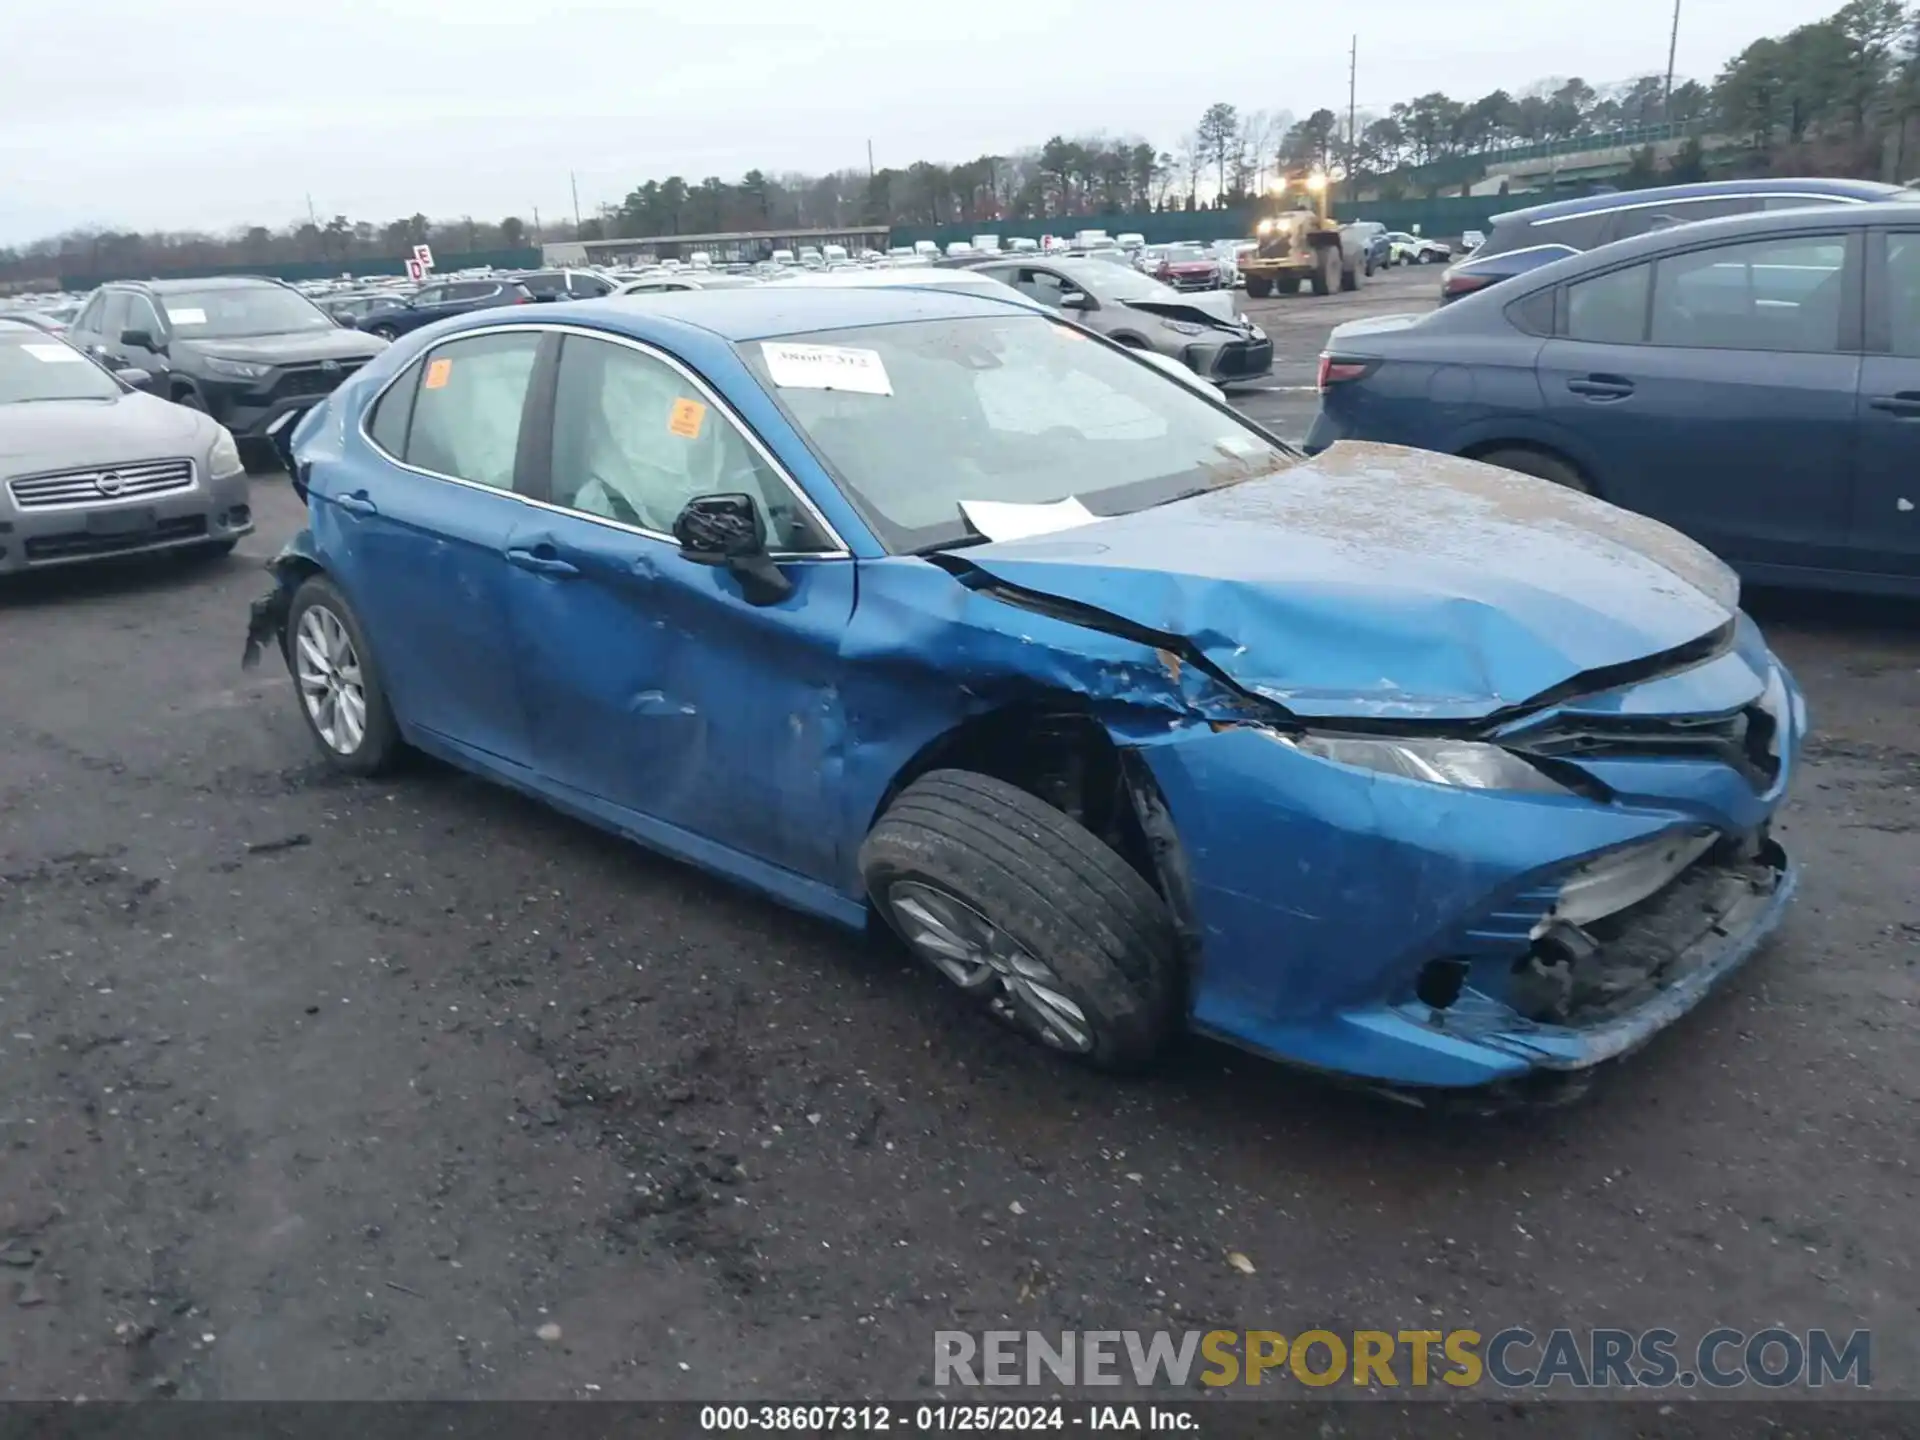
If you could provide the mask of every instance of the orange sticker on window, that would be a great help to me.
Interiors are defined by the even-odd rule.
[[[668,428],[671,433],[689,439],[699,438],[707,409],[703,403],[682,397],[675,399],[670,414]]]
[[[454,362],[449,358],[440,358],[432,361],[427,367],[423,382],[423,388],[430,390],[442,389],[448,382]]]

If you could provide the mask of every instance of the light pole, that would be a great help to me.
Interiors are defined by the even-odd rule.
[[[1672,106],[1673,85],[1681,4],[1681,0],[1674,0],[1673,16],[1670,37],[1669,57],[1666,74],[1663,110],[1665,119],[1670,130],[1674,122]]]

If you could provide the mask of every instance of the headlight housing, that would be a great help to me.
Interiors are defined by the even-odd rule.
[[[1198,335],[1204,333],[1206,327],[1198,324],[1167,319],[1161,322],[1164,327],[1183,335]]]
[[[1572,793],[1523,758],[1497,745],[1456,739],[1424,739],[1320,733],[1275,736],[1282,742],[1310,756],[1415,781],[1466,789],[1564,795]]]
[[[202,356],[202,362],[211,373],[225,377],[252,380],[264,377],[272,367],[268,365],[207,356]]]
[[[232,433],[222,426],[218,428],[218,432],[209,450],[207,460],[210,477],[216,479],[226,478],[244,472],[244,466]]]

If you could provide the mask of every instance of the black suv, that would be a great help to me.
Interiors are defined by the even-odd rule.
[[[464,280],[432,281],[405,298],[399,307],[385,309],[358,322],[370,334],[392,339],[444,318],[491,307],[533,303],[535,298],[527,288],[512,279],[477,278]]]
[[[258,455],[278,428],[331,392],[348,375],[385,349],[387,341],[341,326],[293,288],[268,278],[231,277],[190,280],[108,283],[95,292],[69,327],[68,340],[111,368],[140,368],[154,377],[151,392],[213,416]]]

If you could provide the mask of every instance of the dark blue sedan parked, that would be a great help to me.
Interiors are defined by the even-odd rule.
[[[878,914],[955,990],[1048,1047],[1100,1066],[1141,1065],[1184,1023],[1263,1052],[1394,1088],[1491,1084],[1584,1070],[1633,1048],[1683,1014],[1750,956],[1787,906],[1795,873],[1767,828],[1789,785],[1806,719],[1795,685],[1735,603],[1733,576],[1702,548],[1656,523],[1530,478],[1436,457],[1305,459],[1139,355],[1020,300],[931,289],[761,287],[493,310],[402,341],[302,420],[289,451],[310,522],[279,557],[248,637],[285,655],[305,722],[329,763],[367,774],[406,743],[851,928]]]
[[[1384,317],[1336,327],[1322,358],[1322,404],[1307,445],[1316,452],[1343,438],[1382,441],[1482,459],[1587,491],[1685,530],[1757,582],[1920,594],[1920,206],[1895,203],[1747,215],[1645,236],[1555,264],[1425,316]]]
[[[1868,181],[1819,177],[1727,180],[1599,194],[1541,204],[1494,217],[1492,233],[1471,257],[1450,267],[1442,276],[1442,304],[1574,254],[1584,253],[1609,243],[1685,223],[1742,214],[1829,204],[1866,203],[1896,199],[1920,200],[1920,192]]]

